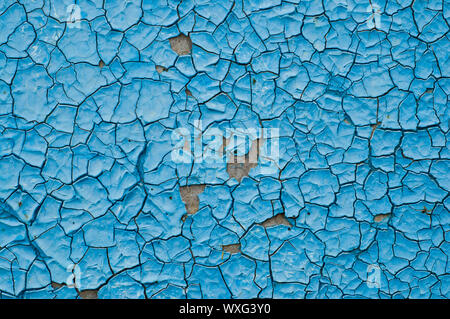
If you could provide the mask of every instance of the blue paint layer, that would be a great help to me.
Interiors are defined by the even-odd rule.
[[[176,0],[120,1],[4,0],[0,2],[0,264],[0,298],[450,298],[450,79],[450,0],[334,0],[316,1],[246,0],[242,1]],[[256,154],[257,162],[247,166],[227,162],[223,153],[208,163],[196,152],[206,145],[218,145],[238,156],[250,156],[259,143],[276,143],[279,148],[277,168],[271,170],[262,154]],[[233,150],[232,136],[246,128],[250,142]],[[174,160],[174,150],[192,147],[184,162]],[[196,138],[178,145],[175,133],[184,130]],[[279,138],[256,134],[274,128],[279,129]],[[214,132],[222,132],[226,141],[214,140]]]

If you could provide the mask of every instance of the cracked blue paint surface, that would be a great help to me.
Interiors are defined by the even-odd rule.
[[[221,1],[201,0],[79,0],[0,0],[0,247],[0,298],[450,298],[450,108],[450,1],[446,0],[264,0]],[[279,169],[265,174],[260,161],[244,169],[225,162],[173,162],[173,131],[181,128],[206,134],[208,129],[279,128]],[[183,53],[177,49],[177,41],[184,43]]]

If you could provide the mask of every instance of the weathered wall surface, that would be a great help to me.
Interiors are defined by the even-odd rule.
[[[329,298],[356,297],[382,298],[401,297],[428,298],[450,297],[450,161],[449,118],[450,77],[449,0],[245,0],[241,1],[183,0],[79,0],[0,0],[0,296],[26,298]]]

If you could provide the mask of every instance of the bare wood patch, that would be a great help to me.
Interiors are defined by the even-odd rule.
[[[98,291],[96,290],[84,290],[79,292],[79,296],[83,299],[98,299]]]
[[[284,213],[280,213],[264,221],[261,225],[266,228],[269,227],[280,225],[284,225],[290,227],[292,227],[291,223],[289,221],[285,216]]]
[[[378,123],[371,125],[372,130],[371,131],[370,137],[369,139],[371,140],[377,127],[382,123],[378,121],[376,122]]]
[[[66,285],[55,282],[51,282],[51,287],[56,290],[57,289],[61,288],[62,287]]]
[[[240,252],[241,250],[241,244],[239,243],[235,244],[223,245],[222,246],[223,251],[227,252],[231,254],[236,254]]]
[[[379,214],[375,216],[374,219],[375,222],[380,222],[389,217],[392,214]]]
[[[185,204],[186,210],[188,214],[194,214],[198,211],[199,207],[199,200],[198,195],[202,193],[205,189],[205,185],[204,184],[202,185],[197,185],[181,186],[180,189],[180,194],[182,199]]]
[[[187,97],[188,96],[193,97],[193,96],[192,92],[188,89],[186,87],[185,92]]]
[[[169,39],[169,42],[172,49],[175,52],[179,55],[188,55],[191,53],[192,49],[192,42],[189,36],[183,35],[185,34],[181,34],[177,36]]]
[[[163,66],[157,65],[155,67],[156,71],[160,74],[164,72],[166,72],[169,70]]]
[[[227,172],[230,178],[235,178],[239,182],[241,182],[242,178],[249,175],[250,169],[256,167],[258,163],[258,159],[259,153],[260,143],[262,143],[262,139],[255,139],[252,144],[248,153],[242,156],[234,155],[231,159],[231,161],[227,163]],[[224,150],[228,142],[224,137],[223,140],[223,148]]]

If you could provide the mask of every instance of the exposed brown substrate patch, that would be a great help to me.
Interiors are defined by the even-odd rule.
[[[371,129],[371,134],[369,139],[371,140],[373,137],[374,133],[376,129],[376,128],[382,123],[378,121],[376,124],[371,125],[372,131]]]
[[[191,53],[192,49],[192,42],[189,36],[183,35],[185,34],[181,34],[177,36],[169,39],[169,42],[172,49],[175,52],[179,55],[187,55]]]
[[[168,69],[163,66],[157,65],[155,67],[156,71],[160,74],[164,72],[167,72]]]
[[[280,213],[264,221],[261,225],[266,228],[269,227],[280,225],[284,225],[290,227],[292,227],[291,223],[289,221],[285,216],[284,213]]]
[[[185,204],[186,210],[188,214],[194,214],[198,211],[199,207],[199,200],[198,195],[202,193],[205,189],[205,185],[204,184],[202,185],[197,185],[181,186],[180,189],[180,194],[182,199]]]
[[[392,214],[379,214],[375,216],[374,219],[375,222],[380,222],[389,217]]]
[[[98,299],[98,291],[96,290],[84,290],[79,292],[79,296],[83,299]]]
[[[55,282],[51,282],[51,287],[54,289],[58,289],[66,285]]]
[[[193,97],[193,96],[192,92],[188,89],[186,87],[185,92],[187,96],[189,96]]]
[[[231,254],[236,254],[240,252],[241,250],[241,244],[239,243],[235,244],[223,245],[222,247],[223,251],[227,252]]]
[[[242,178],[249,175],[250,169],[257,166],[258,162],[259,151],[261,139],[257,139],[253,141],[249,151],[246,155],[240,156],[236,155],[232,157],[231,161],[227,163],[227,172],[230,178],[235,178],[239,182],[241,182]],[[223,148],[225,149],[227,142],[224,137]]]

